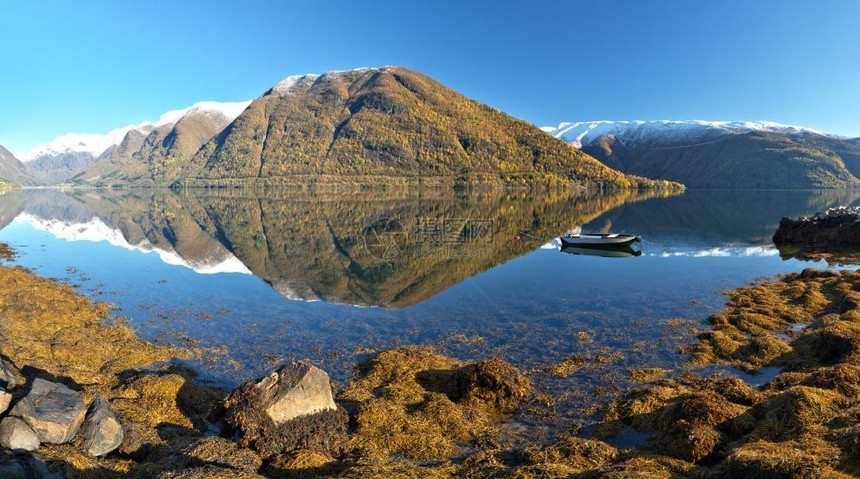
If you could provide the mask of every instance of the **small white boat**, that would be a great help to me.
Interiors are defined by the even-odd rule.
[[[619,233],[582,233],[578,228],[559,237],[563,246],[595,247],[606,246],[628,246],[635,242],[641,241],[641,237],[636,235]]]
[[[578,246],[568,245],[563,247],[559,250],[563,253],[576,255],[593,256],[617,258],[635,257],[641,255],[642,251],[634,249],[628,245],[612,245],[590,246]]]

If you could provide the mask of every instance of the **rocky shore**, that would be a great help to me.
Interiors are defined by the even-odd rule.
[[[793,244],[823,247],[837,247],[855,246],[860,248],[860,207],[843,207],[829,209],[823,212],[819,212],[810,217],[801,217],[795,220],[787,217],[782,217],[778,228],[773,237],[773,242],[777,244]]]
[[[143,342],[105,305],[91,303],[67,286],[41,278],[19,267],[0,267],[0,478],[138,478],[479,477],[511,478],[591,477],[855,477],[860,471],[860,304],[860,272],[808,270],[730,292],[726,309],[710,317],[710,325],[684,353],[690,358],[690,372],[658,379],[644,379],[641,387],[617,396],[602,413],[600,423],[589,437],[577,436],[575,427],[547,442],[508,441],[512,415],[527,405],[554,403],[550,393],[536,391],[529,376],[496,357],[469,364],[438,354],[428,347],[404,347],[378,352],[356,366],[351,382],[335,390],[324,371],[303,360],[284,365],[268,375],[229,391],[199,384],[192,373],[171,363],[195,352]],[[695,368],[719,363],[751,372],[774,366],[782,371],[758,388],[727,374],[698,375]],[[616,439],[626,434],[645,438],[636,447],[615,447]]]

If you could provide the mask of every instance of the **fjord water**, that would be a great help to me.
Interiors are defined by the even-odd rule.
[[[353,364],[370,352],[398,345],[427,345],[464,360],[496,355],[528,371],[546,371],[572,357],[586,360],[559,377],[536,372],[544,387],[569,389],[569,397],[618,390],[631,367],[679,367],[684,359],[677,349],[694,340],[693,329],[706,327],[706,318],[725,304],[722,292],[774,274],[828,265],[781,257],[770,239],[781,217],[807,215],[834,206],[856,204],[860,191],[787,191],[691,190],[677,196],[620,192],[598,195],[513,192],[454,193],[435,191],[336,192],[215,190],[185,191],[20,190],[0,196],[0,239],[18,250],[15,263],[72,284],[94,300],[112,303],[142,338],[196,347],[202,354],[189,362],[205,380],[230,386],[260,375],[289,359],[311,359],[342,383],[350,378]],[[561,253],[557,236],[579,224],[587,232],[626,232],[642,235],[641,256],[618,257]]]

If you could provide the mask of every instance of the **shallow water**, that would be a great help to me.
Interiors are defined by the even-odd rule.
[[[597,196],[560,195],[538,196],[526,193],[459,195],[430,192],[338,193],[279,191],[263,195],[235,190],[199,193],[26,190],[0,195],[0,239],[19,251],[16,263],[75,285],[93,299],[114,303],[142,338],[205,348],[208,352],[190,363],[206,381],[231,386],[261,375],[288,359],[309,359],[330,372],[335,381],[348,381],[355,361],[373,351],[398,345],[423,344],[465,360],[496,355],[533,374],[542,389],[558,396],[557,414],[564,416],[596,396],[609,396],[628,385],[627,370],[637,367],[679,368],[684,358],[677,353],[726,301],[722,293],[763,277],[827,264],[782,257],[769,240],[782,216],[808,215],[832,206],[856,204],[860,191],[690,191],[674,197],[638,196],[625,193]],[[642,235],[641,256],[619,257],[560,253],[557,236],[578,224],[587,232],[626,232]],[[576,355],[584,360],[565,377],[538,372]]]

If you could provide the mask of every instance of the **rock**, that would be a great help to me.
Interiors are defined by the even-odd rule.
[[[17,386],[18,382],[17,378],[20,374],[16,367],[10,362],[4,359],[0,358],[0,387],[7,389],[11,389]]]
[[[124,438],[123,429],[109,403],[99,396],[93,402],[90,407],[83,426],[84,450],[87,454],[97,457],[102,456],[116,449],[121,445]]]
[[[251,448],[265,456],[298,449],[311,449],[333,451],[339,447],[340,441],[346,438],[347,413],[334,403],[328,376],[326,372],[307,363],[297,362],[285,366],[260,380],[247,382],[229,394],[222,404],[224,427],[222,433],[229,437],[236,437],[240,445]]]
[[[266,412],[275,424],[282,424],[295,418],[313,414],[327,410],[336,410],[337,408],[333,400],[329,378],[326,372],[307,363],[292,363],[271,374],[259,382],[257,386],[261,391],[266,402]]]
[[[19,418],[10,416],[3,419],[0,423],[0,446],[13,450],[18,450],[31,451],[37,449],[40,445],[40,441],[36,434],[33,430],[26,422]]]
[[[6,391],[0,386],[0,414],[4,413],[8,408],[12,399],[12,395]]]
[[[80,395],[63,384],[47,381],[37,377],[32,384],[31,391],[12,408],[8,415],[21,418],[32,428],[41,442],[59,444],[71,441],[83,422],[86,413],[86,409]]]

